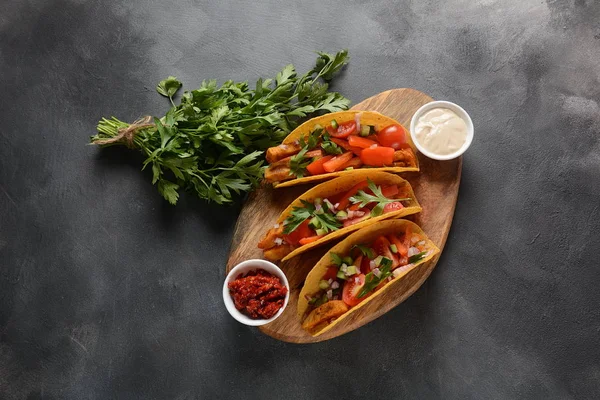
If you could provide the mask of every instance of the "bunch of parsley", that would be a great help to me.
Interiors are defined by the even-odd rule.
[[[221,204],[233,202],[234,194],[246,193],[260,184],[264,170],[263,150],[281,143],[282,139],[302,122],[302,118],[313,115],[346,110],[350,101],[338,93],[328,91],[328,83],[349,60],[347,50],[342,50],[335,55],[319,52],[315,67],[299,78],[294,67],[291,63],[278,73],[275,79],[259,79],[254,89],[250,89],[247,82],[227,81],[219,88],[214,80],[204,81],[198,89],[184,92],[179,105],[175,105],[173,98],[182,85],[174,76],[159,83],[157,91],[171,101],[172,107],[163,118],[154,118],[153,123],[141,125],[139,129],[114,117],[110,119],[103,118],[97,126],[98,134],[90,138],[92,143],[100,141],[102,146],[126,145],[139,149],[146,157],[142,168],[150,166],[153,173],[153,182],[165,199],[175,205],[182,189],[194,193],[201,198]],[[124,137],[123,132],[128,130],[129,137]]]

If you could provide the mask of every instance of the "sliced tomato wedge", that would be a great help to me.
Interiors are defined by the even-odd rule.
[[[404,207],[401,202],[391,202],[393,203],[389,203],[384,206],[383,213],[387,213],[400,210],[404,208]]]
[[[373,242],[372,247],[377,254],[392,260],[392,270],[398,266],[399,260],[397,256],[391,251],[390,246],[390,241],[384,236],[380,236]]]
[[[391,198],[399,193],[399,190],[397,185],[390,185],[386,186],[382,186],[381,189],[382,195],[386,197],[387,198]]]
[[[362,152],[362,148],[353,146],[350,145],[349,142],[343,139],[330,138],[331,141],[344,149],[348,151],[352,151],[355,155],[360,156],[361,152]]]
[[[330,155],[329,156],[325,156],[318,159],[309,164],[306,168],[311,175],[318,175],[323,174],[326,172],[322,165],[327,162],[333,158],[333,157],[334,156]]]
[[[383,146],[390,147],[395,149],[399,149],[401,145],[406,144],[406,136],[405,129],[401,125],[395,124],[386,127],[381,130],[377,133],[378,142]]]
[[[408,247],[403,240],[400,239],[397,235],[393,234],[387,236],[388,240],[393,244],[395,245],[398,251],[399,252],[397,254],[401,257],[406,257],[408,254]]]
[[[343,226],[346,227],[359,223],[366,220],[370,218],[370,214],[368,213],[365,214],[365,215],[361,217],[357,217],[352,219],[348,219],[343,221]]]
[[[316,236],[311,236],[302,238],[299,240],[299,244],[301,245],[305,245],[314,242],[324,236],[325,235],[314,235]]]
[[[329,133],[332,137],[339,138],[345,138],[353,134],[357,134],[357,129],[355,121],[350,121],[338,124],[338,129],[334,128],[330,125],[326,128]]]
[[[336,266],[331,266],[327,268],[327,270],[322,279],[325,280],[334,279],[334,281],[337,277],[338,269]]]
[[[367,257],[363,257],[360,267],[361,273],[364,274],[371,272],[370,263],[371,260]]]
[[[315,232],[309,227],[309,220],[307,219],[301,224],[295,230],[288,234],[284,236],[285,241],[292,245],[298,245],[301,239],[308,237],[314,236]]]
[[[360,168],[363,164],[359,157],[354,157],[347,162],[347,163],[342,166],[342,169],[345,169],[351,167],[354,169]]]
[[[361,159],[365,165],[373,166],[378,167],[389,166],[393,165],[394,152],[394,148],[388,147],[379,146],[377,147],[371,147],[363,149],[360,156]]]
[[[378,144],[377,142],[369,139],[358,136],[351,136],[349,137],[348,138],[348,143],[352,146],[353,146],[361,148],[367,148],[373,146],[377,146]]]
[[[368,183],[366,180],[358,183],[354,186],[339,200],[339,204],[337,208],[339,210],[345,210],[348,206],[350,197],[354,196],[358,191],[367,189],[368,187]]]
[[[333,157],[333,158],[323,164],[323,167],[326,172],[332,172],[341,170],[346,163],[351,160],[353,156],[354,156],[352,152],[346,152],[341,155]]]
[[[342,299],[347,305],[352,307],[357,305],[368,297],[368,295],[361,298],[357,297],[363,287],[365,283],[365,274],[358,274],[352,276],[344,283],[342,295]]]

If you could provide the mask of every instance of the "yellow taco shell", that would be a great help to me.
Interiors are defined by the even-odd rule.
[[[388,290],[404,277],[408,272],[427,262],[439,253],[439,249],[425,234],[419,226],[407,220],[399,219],[394,220],[387,220],[374,224],[354,233],[333,247],[320,259],[307,276],[305,283],[299,295],[297,310],[298,316],[302,322],[304,318],[309,306],[306,296],[315,293],[319,291],[319,282],[331,264],[331,259],[329,254],[331,252],[342,255],[347,255],[355,244],[367,243],[371,243],[379,236],[393,233],[404,232],[407,226],[410,226],[412,232],[421,235],[425,238],[427,248],[429,248],[429,254],[423,259],[404,271],[398,276],[356,306],[351,308],[346,312],[330,323],[318,331],[309,332],[313,336],[318,336],[328,331],[350,315],[358,310],[383,293]]]
[[[357,170],[352,175],[344,175],[330,181],[321,183],[306,192],[294,200],[282,213],[276,222],[281,226],[289,214],[290,214],[294,207],[302,207],[302,200],[312,202],[317,198],[324,199],[347,191],[360,182],[369,179],[374,182],[377,186],[388,185],[398,185],[399,188],[406,187],[407,197],[411,198],[405,208],[380,215],[330,233],[316,241],[299,247],[295,249],[282,259],[282,262],[308,250],[343,236],[349,233],[383,220],[395,218],[399,218],[421,212],[422,210],[410,185],[407,181],[397,175],[371,169]]]
[[[367,125],[374,126],[377,131],[390,125],[395,124],[401,125],[398,121],[374,111],[367,111],[353,110],[327,114],[308,120],[294,130],[283,140],[282,144],[290,144],[303,137],[307,137],[314,129],[315,125],[328,126],[334,118],[339,124],[355,120],[357,114],[360,114],[360,123]],[[327,180],[336,177],[351,174],[363,168],[347,171],[340,171],[312,176],[308,176],[301,178],[297,178],[279,183],[273,183],[273,186],[277,188],[287,187],[306,183]],[[380,171],[384,171],[396,173],[411,171],[419,171],[419,166],[416,147],[412,141],[408,129],[404,128],[407,133],[406,138],[415,155],[416,167],[390,167],[368,168],[369,170]]]

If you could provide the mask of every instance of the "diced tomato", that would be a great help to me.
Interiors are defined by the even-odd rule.
[[[363,148],[351,146],[348,141],[347,141],[343,139],[330,138],[331,141],[344,149],[348,151],[352,151],[355,155],[360,156],[361,153]]]
[[[384,208],[383,213],[394,212],[392,211],[397,211],[404,208],[404,207],[401,202],[393,202],[385,205]]]
[[[327,270],[322,279],[325,280],[334,279],[334,281],[337,277],[338,269],[336,266],[331,266],[327,268]]]
[[[362,150],[360,158],[365,165],[380,167],[393,165],[394,152],[394,148],[388,147],[379,146],[374,148],[369,147]]]
[[[330,135],[336,138],[345,138],[353,134],[357,134],[357,129],[355,121],[350,121],[343,123],[339,123],[337,130],[330,125],[326,128]]]
[[[339,206],[336,208],[339,210],[344,210],[348,207],[349,203],[349,199],[356,194],[361,190],[365,190],[368,186],[368,182],[366,180],[358,183],[349,190],[339,201]]]
[[[324,174],[325,172],[323,165],[326,162],[332,159],[334,157],[331,155],[327,156],[325,156],[318,159],[309,164],[306,168],[311,175],[315,175]]]
[[[370,216],[367,212],[365,215],[361,217],[357,217],[352,219],[348,219],[343,221],[343,226],[346,227],[359,223],[369,218]]]
[[[299,240],[299,244],[301,245],[305,245],[314,242],[324,236],[325,235],[317,235],[313,236],[305,237]]]
[[[334,157],[323,164],[323,167],[326,172],[332,172],[341,170],[344,165],[353,157],[353,152],[347,152],[340,155]]]
[[[359,203],[355,203],[357,204],[354,204],[349,207],[348,206],[348,210],[355,211],[359,210],[361,208]]]
[[[406,134],[404,129],[401,125],[395,124],[386,127],[381,130],[377,133],[378,141],[382,146],[390,147],[395,149],[399,149],[402,144],[406,143]]]
[[[394,196],[398,194],[399,190],[397,186],[398,185],[391,185],[387,186],[382,186],[381,189],[382,195],[387,198],[392,198],[392,196]]]
[[[401,256],[407,256],[408,254],[408,248],[407,244],[396,235],[392,234],[387,236],[388,240],[393,244],[396,245],[398,252],[397,254]]]
[[[397,256],[391,251],[390,246],[390,241],[384,236],[380,236],[373,242],[372,247],[377,254],[392,260],[392,269],[397,267],[399,261]]]
[[[358,136],[350,136],[348,139],[348,143],[352,146],[358,147],[363,149],[366,148],[370,147],[374,145],[376,146],[379,144],[375,141],[369,140],[369,139]]]
[[[359,157],[353,157],[353,158],[349,160],[346,164],[343,165],[341,169],[343,170],[344,169],[351,167],[354,169],[360,168],[363,164]]]
[[[371,260],[367,257],[363,257],[360,267],[361,272],[362,274],[366,274],[370,272],[371,270],[370,266],[370,262]]]
[[[307,219],[301,224],[295,230],[288,234],[284,236],[285,241],[292,245],[297,245],[302,238],[310,237],[315,235],[314,231],[309,227],[309,220]]]
[[[363,287],[365,283],[365,274],[358,274],[350,277],[344,284],[342,295],[342,300],[348,305],[352,307],[357,305],[368,297],[368,295],[361,298],[357,297]]]

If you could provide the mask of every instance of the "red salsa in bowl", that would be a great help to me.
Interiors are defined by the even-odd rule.
[[[254,259],[242,262],[233,268],[228,274],[223,286],[223,299],[228,312],[238,321],[246,325],[255,326],[263,325],[272,321],[282,314],[289,300],[289,285],[286,277],[282,270],[274,264],[268,261],[260,259]]]
[[[262,269],[258,269],[241,275],[227,284],[236,309],[253,319],[269,319],[276,315],[279,310],[283,307],[288,290],[286,286],[282,284],[281,280],[277,277]]]

